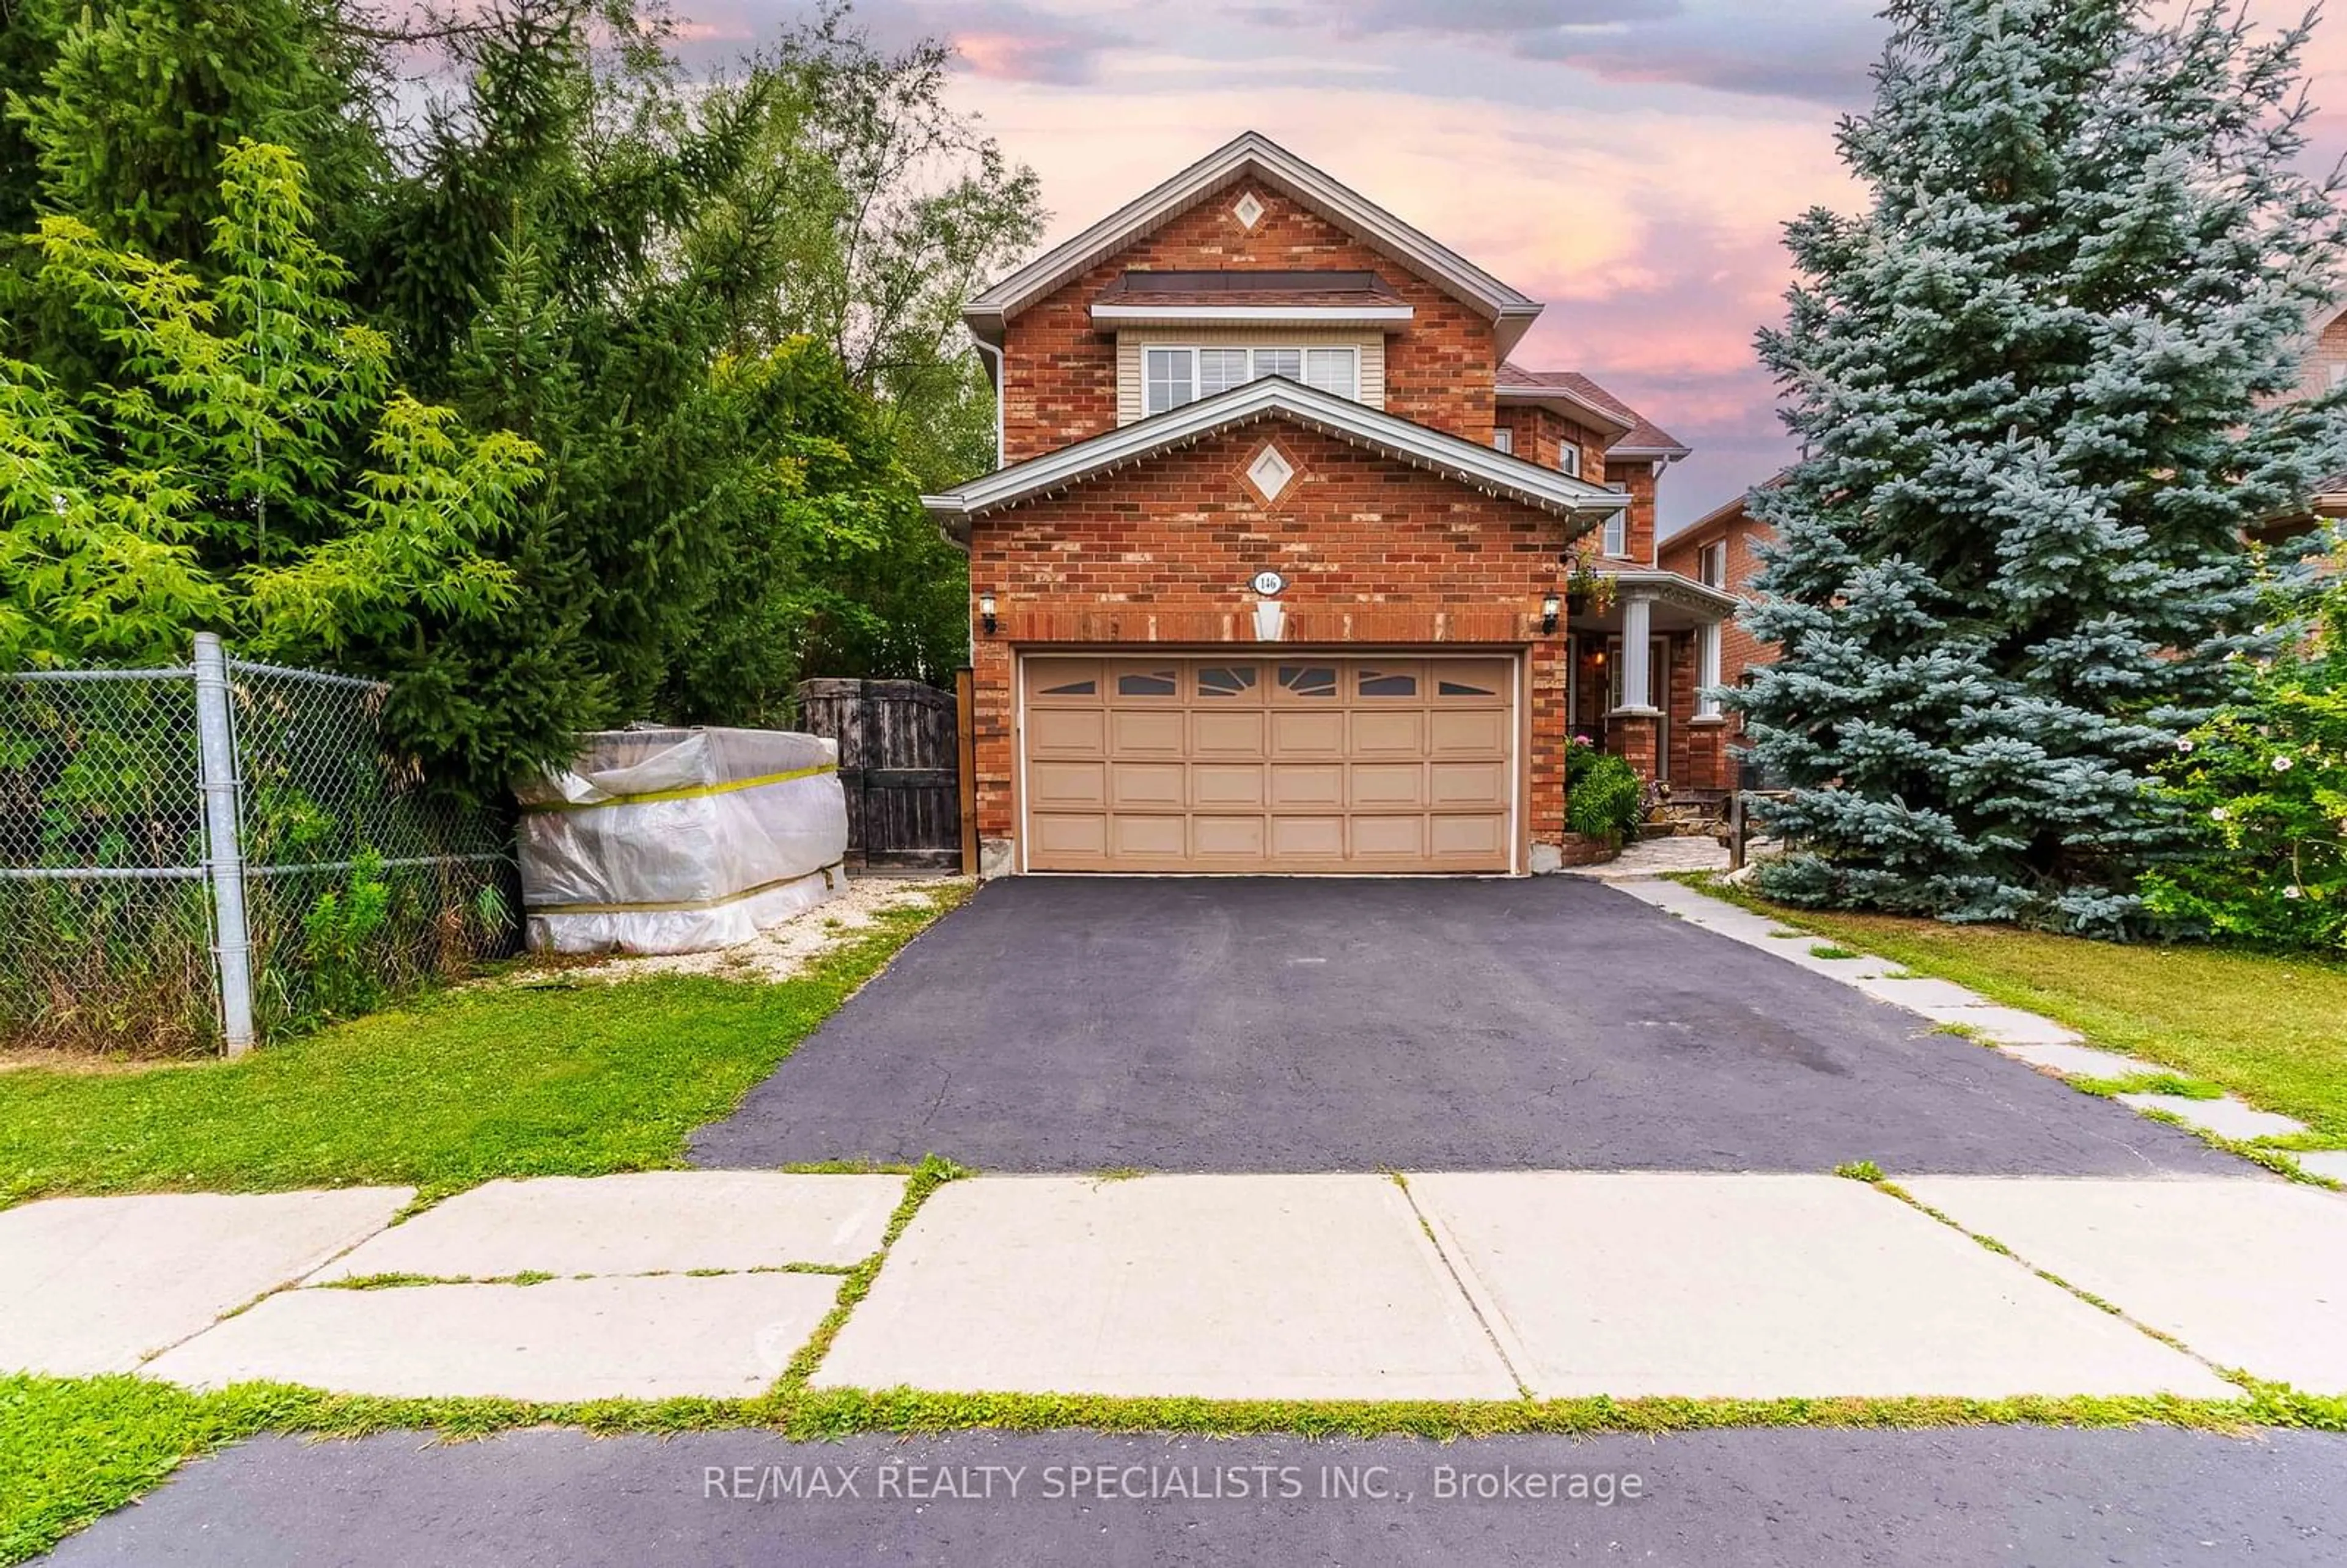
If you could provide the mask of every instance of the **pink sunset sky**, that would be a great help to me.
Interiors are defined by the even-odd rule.
[[[1664,479],[1659,500],[1665,529],[1697,517],[1771,473],[1788,452],[1750,343],[1756,328],[1777,318],[1788,273],[1778,239],[1781,221],[1812,204],[1855,207],[1860,194],[1835,159],[1835,118],[1865,104],[1884,28],[1869,0],[864,0],[853,17],[884,45],[943,36],[959,51],[952,99],[1040,175],[1051,218],[1046,241],[1073,232],[1246,128],[1260,130],[1549,306],[1513,357],[1527,367],[1589,372],[1697,450]],[[813,10],[797,0],[676,0],[694,56],[739,52]],[[2347,22],[2319,27],[2311,59],[2316,101],[2338,107],[2315,128],[2326,166],[2347,142]],[[2269,23],[2297,17],[2296,5],[2258,4],[2251,14]]]

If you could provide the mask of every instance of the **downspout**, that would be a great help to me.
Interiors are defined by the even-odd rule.
[[[1006,466],[1004,364],[1002,348],[990,343],[973,331],[972,335],[974,344],[989,363],[989,377],[996,395],[997,471]]]

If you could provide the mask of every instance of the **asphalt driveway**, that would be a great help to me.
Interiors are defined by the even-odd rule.
[[[1870,1158],[1890,1173],[2240,1173],[2244,1167],[2184,1132],[2079,1092],[1904,1011],[1586,880],[1035,878],[996,883],[916,941],[724,1120],[694,1134],[694,1163],[733,1167],[852,1159],[910,1162],[930,1152],[991,1172],[1583,1169],[1816,1171]]]

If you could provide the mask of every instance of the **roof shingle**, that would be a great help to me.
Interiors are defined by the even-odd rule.
[[[1684,454],[1691,450],[1686,445],[1583,374],[1573,371],[1531,371],[1504,361],[1499,368],[1497,384],[1532,388],[1553,387],[1595,405],[1626,422],[1632,428],[1609,449],[1641,453]]]

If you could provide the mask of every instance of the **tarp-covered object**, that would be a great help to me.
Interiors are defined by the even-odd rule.
[[[518,837],[528,943],[534,951],[667,954],[710,950],[739,944],[792,914],[821,903],[842,886],[848,825],[835,741],[809,734],[723,728],[627,730],[589,733],[570,769],[550,772],[517,790],[523,807]]]

